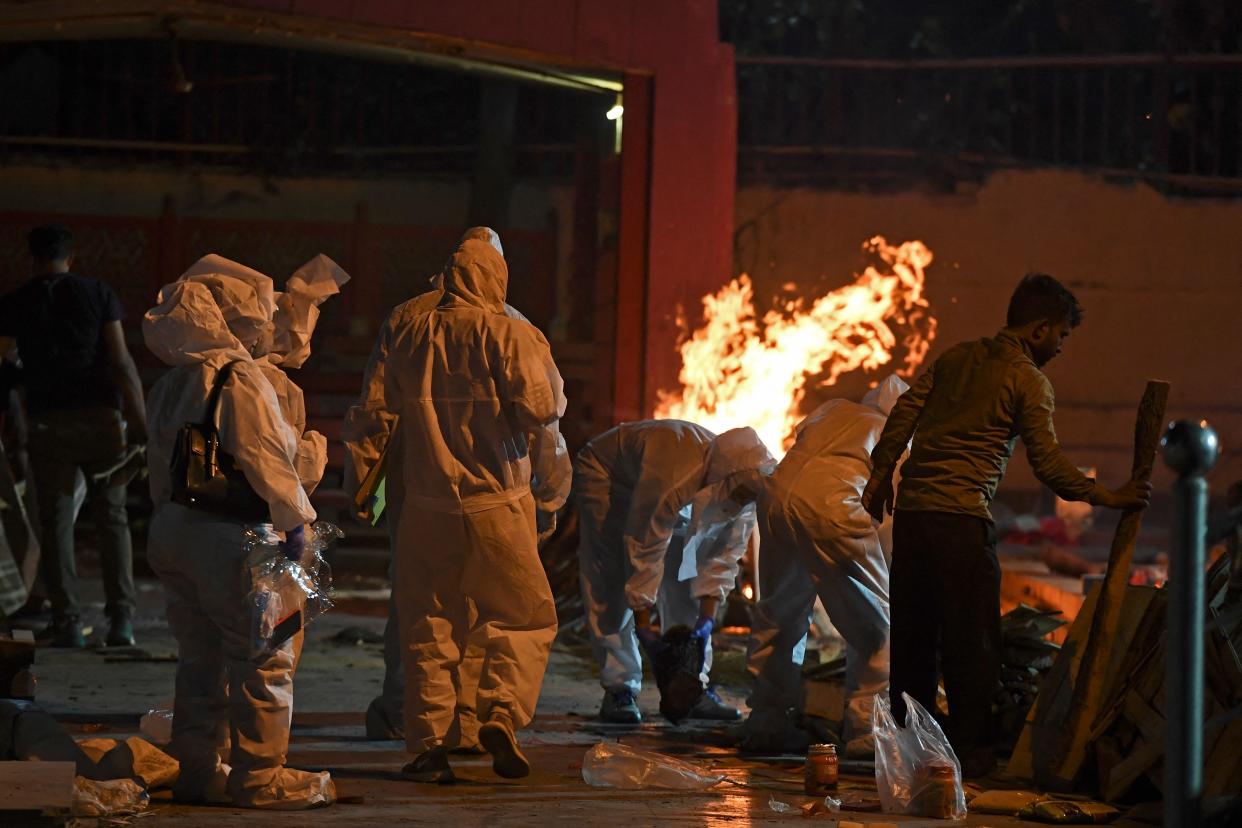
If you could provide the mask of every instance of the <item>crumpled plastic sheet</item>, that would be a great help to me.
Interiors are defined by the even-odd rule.
[[[587,784],[596,787],[636,790],[649,788],[679,790],[706,790],[724,781],[725,775],[713,773],[697,765],[658,753],[629,747],[619,743],[601,742],[587,751],[583,761],[582,775]]]
[[[172,739],[173,712],[171,702],[158,708],[150,709],[141,717],[139,725],[140,733],[153,744],[166,745],[170,743]]]
[[[113,739],[101,738],[88,739],[78,742],[78,746],[97,764],[101,772],[108,773],[110,778],[134,778],[149,790],[172,786],[178,777],[180,768],[178,761],[143,738],[131,737],[122,742]]]
[[[75,817],[107,817],[134,814],[145,810],[149,805],[149,796],[142,786],[130,779],[118,779],[94,782],[78,775],[75,779],[71,810]]]

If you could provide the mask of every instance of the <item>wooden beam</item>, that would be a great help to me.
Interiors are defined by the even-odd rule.
[[[28,761],[0,761],[0,811],[38,811],[49,809],[67,812],[71,808],[76,766],[74,762]],[[5,819],[0,818],[0,823],[5,823]]]
[[[1105,577],[1101,587],[1081,663],[1075,676],[1073,697],[1062,733],[1064,740],[1051,769],[1058,786],[1072,787],[1084,763],[1088,741],[1096,718],[1106,701],[1104,695],[1108,682],[1108,667],[1121,619],[1123,600],[1130,573],[1134,547],[1141,527],[1142,509],[1130,509],[1123,512],[1114,535]],[[1170,384],[1159,381],[1149,381],[1138,410],[1136,425],[1132,478],[1146,481],[1150,479],[1164,419]]]

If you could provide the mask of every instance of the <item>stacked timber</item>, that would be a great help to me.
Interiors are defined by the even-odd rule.
[[[1071,628],[1059,659],[1043,683],[1008,767],[1009,772],[1055,790],[1076,790],[1119,802],[1153,790],[1162,792],[1165,725],[1165,649],[1167,645],[1166,600],[1162,589],[1130,585],[1126,590],[1097,713],[1090,721],[1082,754],[1066,756],[1064,746],[1076,742],[1065,733],[1073,693],[1068,677],[1074,674],[1076,657],[1084,648],[1096,609],[1099,590],[1093,591]],[[1203,741],[1205,798],[1242,792],[1242,677],[1242,615],[1238,600],[1228,592],[1229,571],[1223,559],[1206,573],[1209,617],[1205,619],[1205,715]],[[1072,775],[1061,773],[1066,766],[1076,769]]]

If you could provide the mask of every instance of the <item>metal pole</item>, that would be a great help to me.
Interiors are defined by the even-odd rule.
[[[1179,475],[1174,485],[1174,518],[1169,566],[1169,620],[1166,647],[1166,728],[1164,825],[1168,828],[1199,828],[1200,811],[1203,786],[1202,773],[1203,684],[1203,646],[1205,615],[1204,581],[1207,486],[1202,476],[1213,467],[1219,452],[1218,437],[1206,421],[1177,421],[1168,426],[1162,441],[1165,463]]]

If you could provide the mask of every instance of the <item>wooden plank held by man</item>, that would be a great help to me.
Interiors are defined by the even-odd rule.
[[[1043,786],[1064,791],[1072,788],[1085,759],[1087,744],[1106,699],[1108,672],[1120,629],[1134,546],[1141,524],[1142,510],[1126,510],[1121,516],[1112,543],[1105,579],[1082,609],[1091,624],[1084,640],[1067,640],[1056,665],[1041,685],[1040,692],[1011,761],[1010,772],[1035,779]],[[1145,481],[1150,479],[1166,410],[1169,383],[1149,380],[1137,413],[1132,477]],[[1131,613],[1141,618],[1143,612]]]

